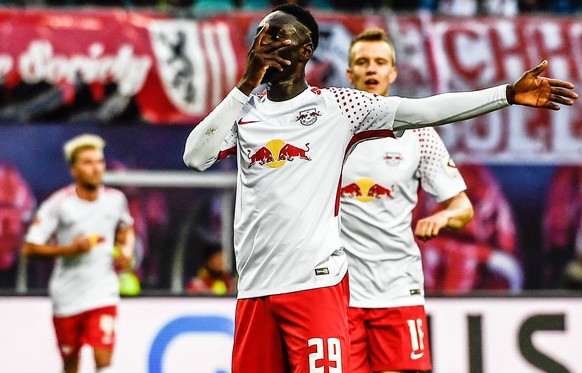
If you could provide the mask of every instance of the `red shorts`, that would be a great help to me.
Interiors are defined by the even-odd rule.
[[[64,361],[77,356],[83,344],[87,344],[95,348],[101,348],[113,350],[115,342],[115,334],[117,311],[117,306],[109,306],[87,311],[73,316],[61,317],[54,316],[53,321],[55,329],[58,346],[62,357]]]
[[[349,328],[351,340],[350,354],[352,373],[366,373],[384,371],[426,371],[431,370],[431,360],[427,332],[426,313],[423,305],[376,309],[356,308],[350,307],[348,311]]]
[[[318,372],[325,373],[349,373],[349,333],[347,323],[347,311],[349,299],[349,282],[347,274],[340,283],[334,286],[248,299],[238,299],[236,307],[232,373],[266,372],[279,373],[287,372],[300,373]]]

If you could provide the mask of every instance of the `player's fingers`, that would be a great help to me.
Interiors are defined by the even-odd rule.
[[[547,78],[548,81],[551,87],[560,87],[565,88],[572,89],[574,88],[574,84],[570,82],[557,79],[553,79]]]
[[[277,51],[283,50],[291,44],[293,42],[289,39],[285,39],[283,40],[279,40],[271,42],[266,44],[261,47],[261,52],[266,53],[273,53]]]
[[[279,56],[275,55],[270,55],[266,57],[265,61],[268,62],[271,67],[275,67],[280,69],[280,70],[285,66],[291,65],[291,61],[285,59]]]
[[[557,104],[551,101],[549,101],[544,105],[543,106],[544,108],[557,111],[558,110],[560,110],[560,105]]]
[[[551,102],[558,103],[564,105],[570,106],[574,104],[574,101],[568,98],[563,97],[558,95],[550,95],[549,99]]]
[[[575,92],[569,89],[562,88],[556,87],[552,87],[551,90],[551,94],[554,95],[565,97],[569,98],[573,100],[578,98],[578,94]]]
[[[269,24],[265,23],[264,25],[260,26],[255,37],[252,45],[252,49],[260,48],[262,40],[265,36],[266,32],[269,28]]]

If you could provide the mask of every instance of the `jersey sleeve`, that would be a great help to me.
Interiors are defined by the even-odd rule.
[[[466,189],[466,185],[463,178],[452,159],[442,140],[434,128],[428,127],[413,130],[419,141],[420,158],[420,162],[418,171],[422,189],[433,196],[439,203],[448,200]]]
[[[120,194],[120,215],[119,222],[118,226],[121,228],[126,228],[133,225],[134,224],[134,220],[130,213],[128,203],[127,197],[121,192],[119,192]]]
[[[194,170],[201,171],[205,170],[214,164],[227,148],[228,143],[232,142],[233,126],[241,110],[250,98],[237,88],[233,88],[221,103],[191,131],[186,141],[183,160],[186,165]]]
[[[362,138],[396,137],[402,133],[394,133],[393,128],[396,110],[401,99],[398,97],[386,97],[372,94],[362,91],[349,88],[337,88],[333,87],[328,89],[335,98],[342,115],[352,133]]]
[[[25,242],[40,245],[44,245],[49,241],[56,231],[59,223],[58,206],[54,198],[53,199],[49,199],[42,203],[37,211],[24,239]]]
[[[444,93],[422,98],[403,98],[398,104],[394,126],[395,130],[400,130],[425,127],[433,127],[465,120],[473,118],[509,106],[506,95],[507,84],[476,91],[462,92]]]

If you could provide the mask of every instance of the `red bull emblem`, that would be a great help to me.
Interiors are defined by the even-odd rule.
[[[249,160],[249,168],[258,163],[260,165],[266,165],[272,168],[277,168],[282,166],[287,161],[292,161],[297,158],[311,162],[311,158],[306,153],[310,151],[309,143],[305,143],[305,149],[293,145],[285,142],[282,140],[277,139],[269,141],[266,145],[261,147],[254,153],[247,149]]]
[[[251,150],[249,148],[248,153],[248,154],[250,162],[249,164],[249,168],[253,166],[257,161],[260,165],[264,165],[267,163],[272,162],[275,160],[274,159],[271,152],[268,148],[263,146],[258,151],[253,154],[251,154]]]
[[[342,196],[350,198],[355,198],[363,202],[368,202],[375,199],[386,198],[394,199],[394,191],[395,187],[394,185],[390,188],[383,187],[370,179],[365,178],[357,181],[357,182],[349,184],[341,188],[340,192]]]
[[[317,118],[322,115],[321,114],[316,108],[313,108],[301,111],[300,111],[298,117],[297,115],[296,121],[299,121],[302,125],[307,126],[309,126],[316,122]]]

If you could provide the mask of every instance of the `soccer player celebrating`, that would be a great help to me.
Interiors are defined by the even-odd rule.
[[[466,186],[441,139],[432,126],[405,132],[399,140],[385,138],[360,143],[346,161],[343,172],[341,196],[341,238],[348,257],[350,277],[350,305],[348,316],[351,344],[351,373],[411,371],[427,371],[432,369],[427,335],[421,254],[414,238],[414,234],[420,239],[427,240],[437,236],[442,228],[459,229],[469,222],[473,214],[472,205],[465,193]],[[395,49],[383,29],[374,28],[365,31],[355,37],[350,45],[348,79],[356,89],[383,96],[388,96],[390,86],[397,77]],[[444,205],[439,211],[419,220],[414,233],[411,229],[412,212],[417,203],[417,192],[419,185]]]
[[[514,104],[559,110],[560,104],[571,105],[577,96],[570,82],[539,77],[547,62],[527,72],[515,83],[473,92],[451,93],[420,99],[376,96],[350,88],[319,89],[308,85],[305,78],[305,68],[318,44],[318,24],[310,13],[297,5],[285,4],[274,9],[260,22],[256,36],[250,48],[244,73],[238,84],[216,108],[190,132],[185,145],[184,162],[190,167],[201,172],[228,155],[237,155],[238,167],[234,238],[236,265],[239,276],[232,367],[232,373],[266,372],[349,372],[349,336],[347,318],[349,296],[348,261],[340,240],[339,187],[344,158],[360,140],[393,136],[407,129],[439,125],[466,119]],[[250,94],[262,83],[266,83],[266,92]]]
[[[119,283],[115,268],[119,270],[130,268],[133,256],[134,232],[125,196],[120,191],[102,186],[102,178],[105,168],[103,148],[105,144],[102,138],[95,135],[85,134],[69,140],[64,146],[65,157],[70,166],[70,171],[75,182],[53,193],[39,208],[35,218],[26,235],[23,250],[23,255],[36,255],[58,258],[50,279],[49,292],[52,302],[54,315],[53,319],[58,345],[64,364],[64,373],[77,373],[79,364],[79,353],[83,344],[89,344],[93,349],[97,373],[113,373],[111,362],[114,345],[117,310],[119,299]]]

